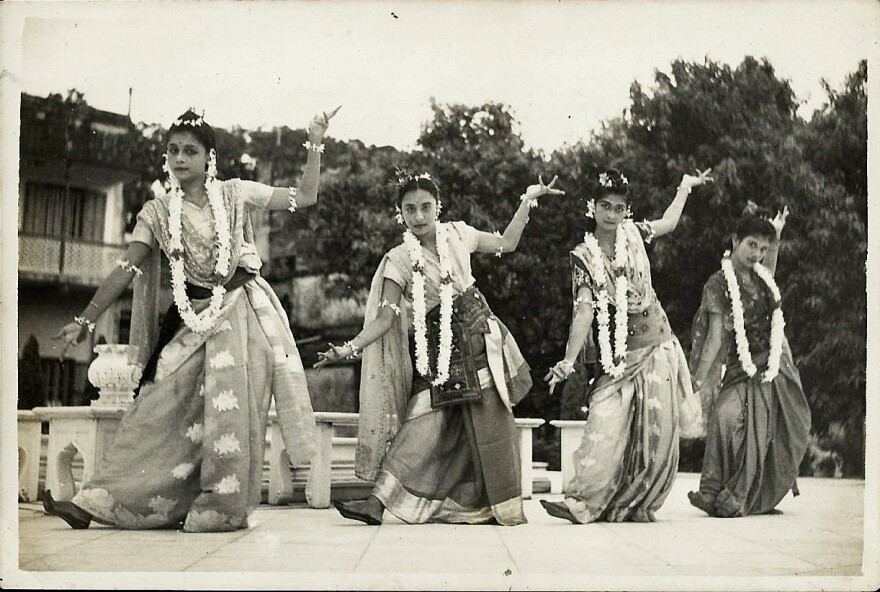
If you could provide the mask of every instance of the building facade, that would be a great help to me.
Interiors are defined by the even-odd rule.
[[[86,376],[94,345],[100,340],[110,343],[127,342],[130,313],[130,296],[124,295],[98,322],[96,330],[84,343],[69,349],[64,360],[58,360],[62,345],[52,337],[85,308],[94,292],[124,254],[126,217],[123,187],[138,176],[132,165],[132,135],[137,133],[129,117],[92,108],[73,93],[66,100],[57,95],[46,98],[21,95],[20,177],[18,218],[19,250],[18,318],[19,322],[19,357],[35,354],[34,339],[39,350],[39,366],[33,359],[19,368],[40,369],[40,377],[19,377],[39,392],[20,393],[20,399],[39,405],[64,405],[87,404],[89,388]]]

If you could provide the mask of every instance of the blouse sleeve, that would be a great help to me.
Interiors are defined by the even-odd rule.
[[[718,314],[723,314],[727,312],[728,306],[728,301],[725,289],[720,275],[714,274],[707,282],[704,287],[702,305],[708,312]]]
[[[136,223],[131,235],[131,241],[144,243],[154,248],[158,244],[152,229],[151,217],[148,210],[149,206],[149,202],[141,209],[136,218]]]
[[[257,208],[265,208],[268,204],[273,194],[275,188],[271,186],[256,182],[247,180],[236,180],[239,187],[239,194],[243,202],[247,205]]]
[[[647,244],[651,243],[654,237],[656,232],[653,226],[650,221],[644,220],[643,221],[634,223],[641,236],[643,241]]]
[[[479,241],[480,232],[476,229],[464,222],[460,221],[452,223],[454,227],[457,230],[462,239],[463,243],[469,252],[472,253],[476,251]]]
[[[383,275],[385,279],[389,279],[393,281],[401,287],[401,291],[405,289],[408,282],[408,275],[403,268],[397,257],[393,256],[393,253],[389,253],[385,255],[385,263]]]

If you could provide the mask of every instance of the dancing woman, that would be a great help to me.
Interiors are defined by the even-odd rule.
[[[628,179],[613,168],[600,175],[597,196],[588,203],[588,215],[593,220],[581,243],[571,253],[574,312],[565,356],[545,377],[552,388],[571,374],[586,343],[585,362],[599,361],[602,371],[587,398],[589,410],[581,445],[573,455],[575,475],[565,486],[565,502],[541,502],[549,514],[576,523],[599,521],[651,521],[669,493],[678,465],[679,436],[693,437],[700,434],[700,405],[693,393],[685,357],[653,289],[650,267],[644,244],[675,229],[692,188],[712,180],[708,171],[683,177],[675,197],[661,219],[635,223],[629,217]]]
[[[501,254],[515,251],[532,207],[541,195],[564,193],[540,181],[528,188],[504,234],[481,232],[463,222],[440,223],[437,218],[440,208],[440,190],[428,174],[404,177],[398,187],[398,207],[406,229],[403,243],[385,254],[374,276],[367,304],[363,330],[348,343],[321,353],[321,365],[363,353],[360,394],[360,412],[356,472],[360,478],[377,481],[368,500],[335,503],[342,516],[375,525],[381,523],[385,509],[407,523],[431,522],[520,524],[526,521],[523,515],[515,424],[511,408],[525,396],[532,385],[529,369],[508,329],[490,310],[471,273],[471,253],[480,252]]]
[[[117,435],[92,477],[70,501],[56,502],[47,490],[44,503],[47,513],[59,515],[74,528],[87,528],[92,520],[125,529],[176,528],[182,524],[186,532],[226,531],[246,527],[248,515],[260,502],[264,439],[270,405],[273,397],[285,444],[295,463],[309,461],[314,451],[315,425],[304,372],[286,314],[270,286],[258,275],[261,264],[254,242],[250,211],[260,208],[293,210],[314,204],[317,198],[322,140],[333,113],[319,115],[310,123],[307,162],[299,188],[275,188],[244,180],[217,181],[215,132],[203,118],[190,109],[173,123],[167,135],[165,167],[171,190],[143,205],[125,257],[102,284],[84,311],[55,336],[64,340],[64,351],[94,330],[95,322],[134,280],[130,361],[142,369],[139,394],[122,419]],[[159,331],[157,309],[161,252],[169,258],[174,300]]]
[[[708,419],[708,431],[699,491],[688,493],[691,504],[713,516],[734,517],[771,512],[790,489],[797,495],[796,476],[809,441],[811,414],[785,335],[780,291],[774,280],[779,239],[788,214],[787,207],[771,221],[748,210],[739,222],[732,241],[733,247],[722,259],[721,269],[711,276],[705,285],[701,304],[694,321],[691,358],[694,386],[703,396],[704,413]],[[720,382],[720,392],[714,396]]]

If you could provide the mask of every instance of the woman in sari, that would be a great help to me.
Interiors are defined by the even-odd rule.
[[[530,185],[504,234],[481,232],[463,222],[440,223],[437,218],[440,208],[439,189],[428,174],[402,177],[398,187],[398,205],[405,227],[404,242],[385,254],[374,276],[367,304],[363,330],[350,342],[322,353],[320,365],[355,356],[363,349],[356,474],[363,479],[376,481],[369,499],[334,504],[344,517],[375,525],[380,524],[385,510],[406,522],[496,523],[504,525],[524,524],[515,423],[511,408],[527,394],[532,383],[528,367],[508,329],[490,310],[471,273],[471,253],[511,253],[519,243],[531,206],[544,194],[562,194],[550,184]]]
[[[47,513],[60,516],[74,528],[87,528],[92,520],[125,529],[178,528],[188,532],[228,531],[247,527],[248,516],[260,501],[264,438],[270,406],[273,398],[285,444],[295,462],[309,462],[314,452],[315,425],[303,368],[284,310],[268,283],[258,275],[261,263],[255,246],[250,213],[259,208],[296,210],[316,203],[323,136],[334,113],[318,115],[310,124],[307,162],[299,188],[275,188],[244,180],[217,181],[214,130],[191,109],[174,122],[167,135],[165,169],[171,190],[147,202],[140,212],[125,257],[102,284],[85,310],[56,335],[64,340],[64,350],[94,330],[95,322],[134,280],[130,361],[142,371],[136,399],[124,415],[115,438],[92,477],[70,501],[55,501],[47,490],[44,503]],[[159,330],[158,309],[161,252],[169,258],[174,301]]]
[[[691,504],[712,516],[734,517],[771,512],[790,489],[797,495],[796,480],[799,466],[808,446],[811,414],[785,335],[780,291],[774,280],[779,239],[788,213],[786,208],[771,221],[749,210],[739,222],[733,240],[733,249],[722,258],[722,269],[711,276],[705,285],[701,304],[694,321],[691,361],[694,388],[701,393],[708,429],[699,491],[688,494]]]
[[[551,388],[571,375],[580,354],[582,366],[598,364],[602,369],[587,395],[588,415],[581,444],[573,456],[575,475],[564,487],[564,502],[540,501],[550,515],[581,524],[596,521],[620,522],[625,521],[649,522],[667,497],[677,469],[679,437],[698,437],[701,428],[699,400],[693,394],[685,356],[652,287],[650,267],[644,244],[675,229],[692,188],[712,180],[708,170],[695,176],[684,175],[674,199],[660,220],[635,223],[629,218],[628,180],[613,168],[599,176],[598,194],[587,204],[591,227],[571,254],[574,311],[565,356],[546,376]]]

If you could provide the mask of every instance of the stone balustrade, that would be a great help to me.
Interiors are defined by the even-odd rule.
[[[331,466],[334,459],[334,447],[338,441],[350,439],[334,438],[334,428],[357,425],[358,413],[315,412],[317,427],[317,451],[309,469],[305,492],[307,503],[314,508],[328,508],[331,500]],[[286,503],[293,497],[293,480],[290,463],[274,413],[270,413],[269,440],[269,487],[268,502],[275,505]],[[522,495],[524,499],[530,499],[533,491],[532,430],[544,424],[545,419],[517,418],[516,423],[519,434],[518,442],[520,458]],[[350,447],[352,458],[345,461],[353,461],[354,447]]]
[[[77,452],[82,458],[81,480],[88,480],[94,473],[95,467],[114,438],[120,421],[132,399],[133,389],[137,383],[136,371],[127,362],[127,345],[103,344],[95,347],[98,358],[89,366],[89,380],[99,388],[100,396],[88,406],[66,407],[39,407],[31,411],[20,411],[18,416],[20,497],[27,502],[36,500],[39,483],[41,422],[50,424],[46,455],[46,486],[57,500],[69,500],[76,494],[73,466]],[[335,432],[340,428],[357,426],[358,413],[316,412],[317,432],[317,452],[306,472],[305,498],[311,508],[327,508],[330,504],[334,469],[338,481],[343,467],[346,481],[358,483],[353,473],[356,439],[341,437]],[[273,410],[270,415],[267,433],[268,503],[278,505],[292,500],[295,479]],[[529,499],[533,492],[532,430],[544,424],[544,419],[516,418],[523,498]],[[369,487],[369,482],[361,482],[364,486]]]
[[[18,496],[21,501],[31,502],[36,500],[38,491],[41,449],[41,430],[42,418],[32,411],[19,410],[17,423],[18,429]]]

